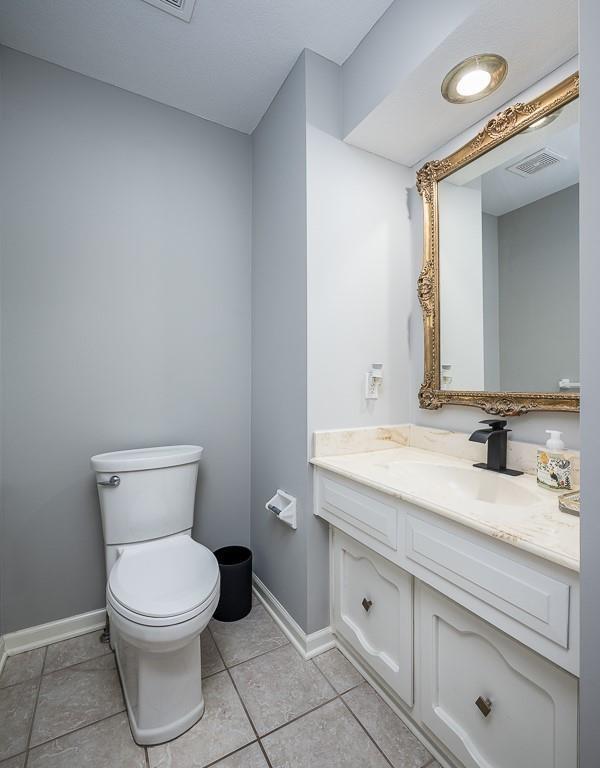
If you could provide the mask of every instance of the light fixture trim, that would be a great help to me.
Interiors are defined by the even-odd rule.
[[[553,112],[540,118],[527,127],[523,132],[532,132],[546,127],[556,120],[562,112],[562,107]]]
[[[441,91],[444,98],[451,103],[470,103],[486,97],[498,88],[506,77],[508,70],[508,64],[505,58],[497,54],[484,53],[472,56],[460,62],[449,71],[442,82]]]

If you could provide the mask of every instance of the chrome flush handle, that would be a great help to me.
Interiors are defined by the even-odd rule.
[[[479,696],[475,702],[475,704],[481,712],[483,716],[487,718],[491,712],[492,708],[492,703],[489,698],[485,697]]]
[[[120,477],[116,475],[112,475],[108,481],[97,481],[97,485],[102,486],[111,487],[115,488],[119,486],[121,481]]]
[[[370,612],[369,611],[373,604],[373,602],[365,597],[364,597],[362,601],[362,606],[366,612]]]

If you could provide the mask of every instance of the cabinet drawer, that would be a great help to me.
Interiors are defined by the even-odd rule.
[[[358,492],[341,483],[324,476],[319,475],[319,514],[325,513],[324,517],[334,524],[352,535],[362,534],[361,538],[373,540],[386,545],[393,550],[397,549],[398,514],[394,504],[381,501],[363,491]]]
[[[413,581],[410,575],[338,531],[334,531],[333,539],[333,622],[336,629],[410,707],[413,702]]]
[[[569,585],[441,528],[409,515],[406,524],[406,554],[408,558],[456,585],[505,614],[553,641],[564,648],[568,647],[570,589]]]
[[[571,676],[424,585],[420,584],[418,594],[420,610],[419,631],[422,715],[424,725],[468,768],[577,768],[577,680]]]

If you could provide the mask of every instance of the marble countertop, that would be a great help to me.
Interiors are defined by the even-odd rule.
[[[448,492],[448,482],[428,483],[412,479],[409,472],[396,471],[393,467],[401,467],[402,462],[416,462],[445,467],[454,467],[460,471],[488,472],[484,470],[472,469],[472,461],[428,450],[394,444],[398,447],[339,455],[320,456],[311,460],[312,464],[407,502],[411,503],[572,570],[579,571],[579,518],[560,512],[558,505],[558,494],[539,487],[535,477],[528,473],[516,478],[501,476],[502,483],[506,482],[507,498],[513,493],[526,497],[527,503],[524,507],[461,496],[459,484],[454,483],[454,492]]]

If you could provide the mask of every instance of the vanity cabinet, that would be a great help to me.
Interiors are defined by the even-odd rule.
[[[577,682],[575,678],[424,585],[419,585],[419,627],[421,720],[423,724],[468,768],[577,768]]]
[[[413,705],[413,577],[339,531],[334,531],[332,548],[333,560],[333,619],[336,632],[342,635],[409,707]]]
[[[342,650],[372,674],[373,682],[395,702],[409,724],[449,759],[446,765],[468,768],[577,768],[577,728],[579,589],[577,574],[418,506],[318,468],[315,485],[315,513],[330,523],[332,625]]]

